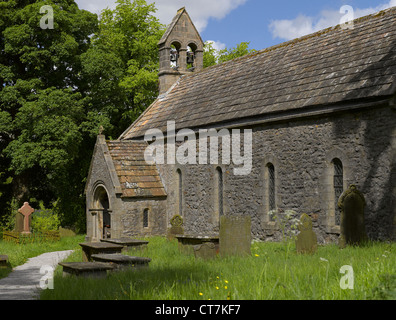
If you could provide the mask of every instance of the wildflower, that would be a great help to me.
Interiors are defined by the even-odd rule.
[[[220,287],[216,286],[216,289],[219,290],[219,288]]]
[[[227,290],[229,288],[227,286],[223,286],[225,287],[223,288]]]
[[[255,257],[259,257],[259,255],[257,254],[255,254]]]
[[[202,296],[203,296],[203,293],[200,292],[199,295]]]
[[[223,281],[227,284],[228,284],[228,280]]]

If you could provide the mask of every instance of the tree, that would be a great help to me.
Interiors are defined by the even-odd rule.
[[[158,94],[158,72],[159,66],[157,44],[165,29],[152,14],[156,11],[154,4],[147,5],[145,0],[119,0],[115,10],[105,9],[99,21],[97,15],[79,9],[74,0],[11,0],[6,2],[0,2],[0,204],[2,208],[26,201],[48,204],[56,203],[63,225],[72,225],[78,220],[85,226],[85,208],[84,187],[99,126],[103,126],[108,137],[118,137],[151,103]],[[39,11],[45,4],[53,8],[53,28],[41,29],[44,14]]]
[[[158,95],[158,76],[159,64],[157,44],[166,29],[154,15],[156,9],[154,4],[148,4],[143,0],[118,0],[115,10],[107,9],[103,10],[100,18],[99,29],[93,38],[92,46],[83,56],[83,72],[92,80],[84,93],[92,98],[91,103],[95,110],[100,110],[108,114],[110,121],[110,126],[105,129],[106,134],[113,137],[119,136],[154,100]]]
[[[80,159],[81,142],[88,127],[98,127],[93,123],[89,124],[86,115],[87,102],[79,91],[87,79],[82,77],[81,55],[87,50],[90,44],[90,37],[97,29],[97,16],[87,11],[80,10],[73,0],[43,1],[26,0],[22,1],[0,2],[0,164],[0,188],[3,192],[0,201],[3,209],[14,199],[21,202],[34,198],[43,200],[48,203],[56,199],[61,189],[67,189],[75,179],[74,169]],[[39,9],[45,5],[50,5],[53,10],[54,29],[42,29],[39,24],[43,16]]]
[[[250,42],[242,42],[234,48],[228,49],[227,48],[220,50],[216,50],[211,42],[205,42],[204,53],[204,68],[214,65],[222,63],[257,51],[254,49],[249,49]]]

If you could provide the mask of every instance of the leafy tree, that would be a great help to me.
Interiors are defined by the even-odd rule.
[[[250,42],[242,42],[234,48],[227,49],[227,48],[220,50],[216,50],[211,42],[205,42],[204,53],[204,68],[214,65],[222,63],[257,51],[254,49],[249,49]]]
[[[103,126],[108,137],[116,137],[125,130],[158,95],[158,55],[157,44],[165,29],[152,14],[156,11],[154,4],[147,5],[145,0],[119,0],[115,10],[105,9],[99,21],[95,14],[79,9],[74,0],[11,0],[0,2],[0,205],[5,208],[27,200],[38,206],[41,201],[48,207],[56,202],[63,225],[73,225],[78,219],[81,225],[85,225],[85,200],[83,192],[99,124]],[[54,29],[42,29],[39,24],[44,15],[39,11],[45,4],[53,7]]]
[[[118,0],[115,10],[107,9],[103,10],[100,18],[99,29],[93,38],[92,46],[83,56],[83,72],[92,80],[84,92],[92,98],[91,103],[95,110],[100,110],[107,113],[111,122],[105,133],[116,138],[149,106],[158,95],[158,76],[159,64],[157,44],[166,29],[154,15],[156,9],[153,3],[148,5],[145,0]]]
[[[63,189],[67,189],[77,180],[81,180],[80,172],[74,170],[81,159],[80,152],[87,128],[98,127],[98,123],[90,122],[86,116],[88,104],[80,92],[80,87],[88,80],[82,76],[81,54],[88,50],[90,43],[90,36],[97,30],[97,15],[79,9],[73,0],[43,1],[26,0],[22,1],[12,0],[0,3],[0,189],[1,193],[0,202],[3,208],[10,204],[12,199],[22,202],[34,198],[43,200],[47,203],[56,199]],[[40,22],[44,15],[39,10],[45,5],[49,5],[53,8],[54,29],[41,29]]]

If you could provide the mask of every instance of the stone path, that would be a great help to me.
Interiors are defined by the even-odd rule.
[[[0,300],[33,300],[37,299],[40,288],[40,280],[49,273],[44,272],[40,273],[41,266],[49,266],[55,269],[58,263],[67,258],[74,250],[69,250],[67,251],[62,251],[46,253],[28,260],[28,262],[23,265],[15,267],[11,273],[6,278],[0,279]]]

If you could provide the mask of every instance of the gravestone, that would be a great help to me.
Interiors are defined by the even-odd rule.
[[[220,221],[220,238],[219,242],[220,248],[220,253],[222,256],[233,255],[251,255],[251,216],[221,216]]]
[[[218,252],[218,247],[215,243],[211,242],[204,242],[204,243],[196,245],[195,244],[193,248],[194,250],[194,254],[196,258],[201,258],[205,260],[208,259],[214,258],[217,256]]]
[[[22,233],[26,234],[30,234],[30,219],[31,214],[35,211],[29,204],[28,202],[25,202],[23,206],[19,209],[18,208],[18,212],[22,214],[24,218],[23,229]]]
[[[20,233],[24,231],[24,217],[22,213],[18,212],[16,212],[15,229],[16,232]]]
[[[179,215],[175,215],[170,221],[171,226],[172,227],[168,228],[167,236],[168,240],[172,240],[178,235],[182,235],[184,234],[183,223],[183,218]]]
[[[351,185],[347,190],[343,192],[338,202],[338,206],[340,207],[341,211],[341,227],[340,225],[341,233],[340,237],[339,246],[342,248],[348,245],[357,245],[361,244],[367,240],[365,228],[364,209],[366,204],[363,194],[357,189],[355,185]]]
[[[312,220],[308,215],[304,213],[301,217],[298,226],[298,230],[301,232],[297,235],[296,242],[296,249],[298,253],[307,254],[305,253],[311,254],[316,252],[317,248],[317,237],[315,233],[312,229]]]

